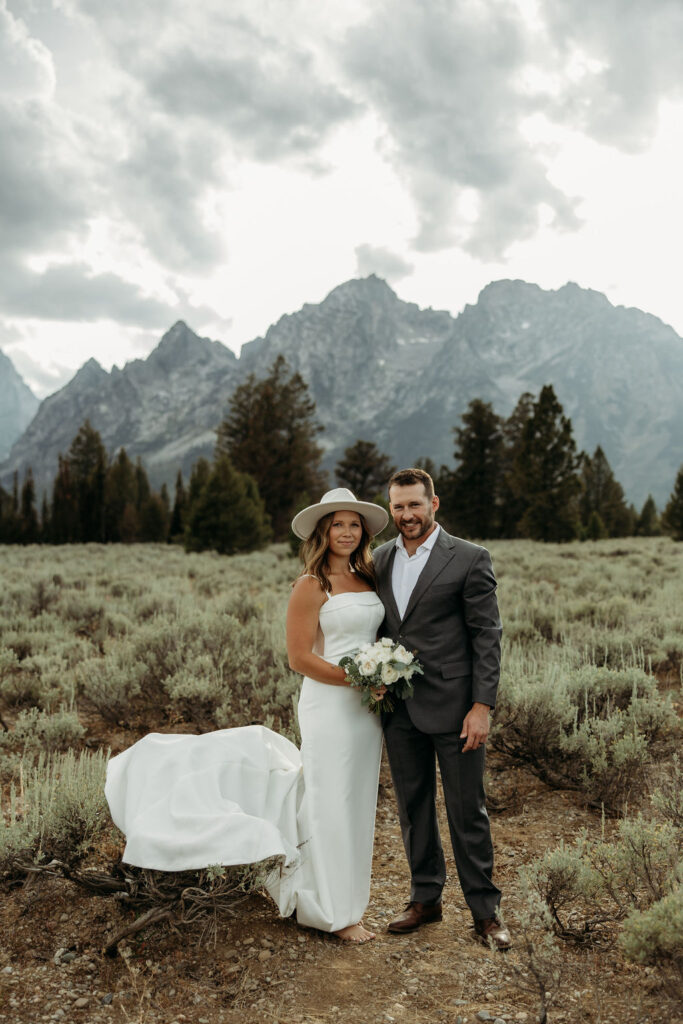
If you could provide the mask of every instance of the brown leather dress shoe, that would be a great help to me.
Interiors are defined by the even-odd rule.
[[[502,951],[507,950],[511,947],[511,938],[509,932],[497,917],[492,917],[474,921],[474,927],[477,938],[483,945],[490,946],[491,939],[495,948]]]
[[[407,904],[403,913],[389,923],[387,927],[388,933],[403,934],[411,932],[425,924],[442,921],[442,903],[433,904],[425,904],[418,902],[412,901]]]

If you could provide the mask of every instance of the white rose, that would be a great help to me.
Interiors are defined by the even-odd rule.
[[[414,655],[406,649],[403,645],[399,645],[393,653],[393,660],[400,662],[402,664],[409,665],[414,659]]]
[[[387,647],[391,647],[393,646],[393,642],[390,638],[386,637],[385,637],[380,640],[380,644],[383,646]]]
[[[391,648],[384,646],[382,646],[380,650],[376,652],[376,657],[379,664],[385,664],[393,660],[393,654]]]
[[[368,677],[373,675],[377,668],[377,661],[372,656],[364,656],[358,663],[359,672],[364,676]]]
[[[381,678],[382,682],[386,685],[390,685],[396,682],[399,678],[399,674],[393,666],[387,663],[382,665]]]

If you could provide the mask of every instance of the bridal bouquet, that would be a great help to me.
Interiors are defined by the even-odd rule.
[[[394,643],[390,638],[384,638],[372,644],[368,643],[361,646],[355,655],[343,657],[339,663],[346,673],[346,680],[353,687],[361,690],[361,701],[372,713],[391,712],[396,708],[396,699],[405,699],[412,696],[414,691],[412,677],[417,674],[423,674],[423,669],[412,653],[407,650],[403,645]],[[378,701],[372,692],[386,687],[384,694]]]

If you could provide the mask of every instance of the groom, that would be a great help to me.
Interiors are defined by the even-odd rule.
[[[415,694],[382,719],[405,848],[411,871],[411,899],[403,913],[387,926],[390,933],[404,934],[442,918],[441,894],[447,874],[437,821],[435,759],[438,759],[454,856],[462,891],[474,918],[475,934],[481,942],[507,950],[511,937],[497,916],[501,892],[492,882],[493,852],[483,784],[485,745],[489,730],[489,711],[494,707],[500,669],[501,626],[496,597],[496,583],[489,554],[484,548],[447,534],[433,519],[440,504],[430,475],[421,469],[407,469],[394,474],[389,483],[390,511],[400,535],[373,552],[379,594],[387,613],[380,632],[415,652],[425,674],[415,677]]]

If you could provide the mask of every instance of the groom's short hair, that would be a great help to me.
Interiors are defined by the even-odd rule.
[[[388,483],[388,489],[389,493],[392,486],[410,486],[416,484],[422,483],[425,490],[426,497],[431,500],[435,493],[433,480],[429,473],[419,468],[414,467],[400,470],[393,474]]]

